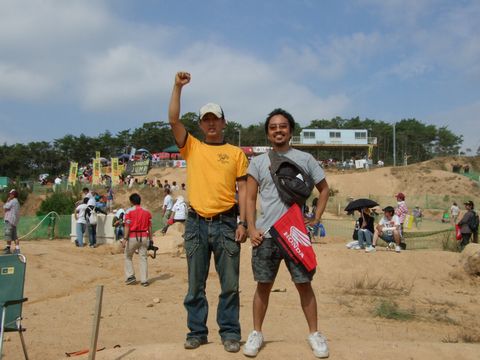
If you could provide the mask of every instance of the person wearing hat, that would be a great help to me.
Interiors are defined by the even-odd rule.
[[[15,189],[11,189],[6,202],[3,206],[4,212],[4,237],[7,242],[7,245],[4,250],[4,254],[8,254],[12,253],[11,248],[12,240],[15,244],[15,248],[13,251],[14,254],[20,254],[20,249],[19,242],[17,234],[17,227],[19,219],[20,204],[18,200],[18,193]]]
[[[400,221],[398,216],[394,214],[395,210],[392,206],[388,206],[383,209],[384,215],[375,229],[372,243],[372,247],[367,247],[365,252],[369,253],[377,251],[375,249],[378,238],[380,238],[389,244],[395,243],[395,251],[400,254],[401,250],[400,244],[401,236]]]
[[[477,233],[477,237],[474,237],[474,241],[477,240],[478,242],[478,229],[471,229],[470,224],[473,218],[477,216],[476,212],[474,210],[474,204],[471,200],[464,203],[466,211],[462,218],[458,223],[460,227],[462,238],[461,243],[460,241],[459,247],[461,251],[468,245],[473,234]]]
[[[239,319],[240,300],[239,295],[240,244],[246,240],[245,204],[246,196],[246,178],[248,161],[243,151],[238,147],[225,143],[223,136],[226,122],[223,110],[218,104],[208,103],[199,110],[199,126],[205,138],[202,142],[187,131],[183,123],[179,120],[180,112],[180,101],[182,88],[190,82],[192,76],[186,72],[178,72],[175,77],[169,108],[169,120],[174,138],[182,156],[187,162],[187,191],[190,207],[186,222],[184,238],[188,269],[188,290],[184,302],[187,313],[187,325],[189,329],[184,345],[184,349],[195,349],[208,342],[208,329],[207,325],[208,303],[205,292],[211,257],[213,253],[216,270],[219,276],[221,290],[217,310],[217,320],[220,335],[224,348],[228,352],[236,352],[240,350],[241,331]],[[238,211],[237,213],[236,188],[238,188]],[[239,214],[240,221],[236,222]]]
[[[408,209],[407,205],[405,201],[405,195],[401,192],[400,192],[395,195],[397,201],[397,205],[395,209],[395,215],[397,215],[400,221],[401,236],[403,236],[403,225],[405,221],[406,217],[408,213]]]

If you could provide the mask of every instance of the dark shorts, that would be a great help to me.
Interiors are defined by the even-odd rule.
[[[4,228],[4,237],[6,241],[14,241],[18,239],[16,226],[11,225],[8,221],[5,221]]]
[[[284,257],[276,241],[272,238],[264,238],[263,242],[258,246],[252,249],[252,268],[255,281],[262,283],[273,283],[278,272],[280,264],[283,259],[291,275],[291,278],[294,283],[306,283],[311,282],[315,273],[315,269],[309,272],[301,265],[296,263],[288,257]]]

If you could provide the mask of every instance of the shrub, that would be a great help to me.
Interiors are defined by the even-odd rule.
[[[37,216],[42,216],[47,214],[52,211],[56,212],[60,215],[65,215],[72,214],[75,208],[75,201],[71,193],[62,193],[53,193],[46,198],[41,204],[39,209],[37,212]]]
[[[382,300],[377,306],[374,311],[374,315],[378,317],[389,319],[400,320],[409,320],[414,318],[414,310],[404,310],[400,309],[396,303],[386,300]]]
[[[460,249],[458,245],[458,242],[454,236],[454,232],[452,231],[453,232],[448,232],[443,235],[442,242],[442,248],[444,251],[459,252],[460,252]]]

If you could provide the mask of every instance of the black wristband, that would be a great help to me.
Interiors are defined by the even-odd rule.
[[[246,221],[239,221],[237,225],[241,225],[246,229],[248,229],[248,226]]]

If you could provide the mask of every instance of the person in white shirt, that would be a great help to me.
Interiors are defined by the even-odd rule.
[[[55,193],[59,188],[62,182],[62,178],[61,180],[60,176],[57,176],[54,180],[54,184],[53,189]]]
[[[171,193],[170,188],[166,188],[164,191],[165,195],[163,203],[163,215],[166,220],[168,220],[170,217],[172,212],[173,204],[174,206],[173,198],[171,195]]]
[[[375,252],[375,248],[378,238],[380,238],[389,244],[389,245],[395,243],[395,251],[400,254],[401,250],[400,244],[401,236],[401,229],[400,220],[398,216],[394,214],[395,210],[392,206],[388,206],[383,209],[384,215],[375,229],[371,249],[370,247],[366,249],[366,252]]]
[[[166,224],[162,230],[161,231],[162,234],[165,235],[167,231],[169,226],[176,222],[185,222],[187,215],[188,208],[183,196],[179,195],[175,203],[172,208],[172,213]]]
[[[84,243],[83,242],[83,238],[85,231],[86,233],[87,225],[87,220],[85,214],[86,210],[88,206],[87,204],[89,199],[88,197],[85,197],[82,204],[78,205],[76,209],[75,210],[76,226],[76,230],[77,238],[74,244],[78,247],[83,247]]]
[[[458,206],[456,202],[453,202],[453,203],[450,209],[451,220],[453,224],[457,224],[457,220],[460,212],[460,208]]]

